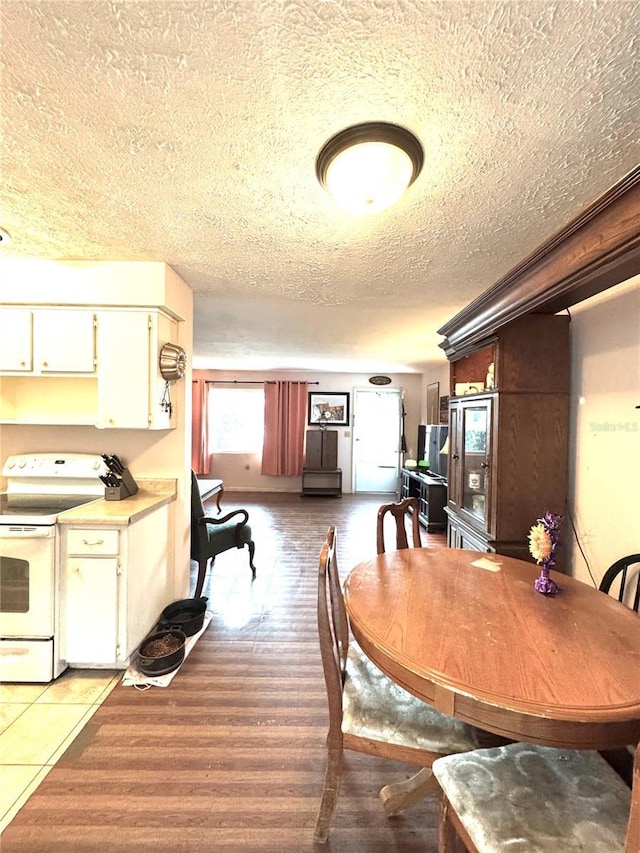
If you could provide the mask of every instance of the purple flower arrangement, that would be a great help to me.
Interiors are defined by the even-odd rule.
[[[529,549],[532,556],[541,567],[541,573],[534,583],[534,589],[544,594],[557,594],[559,590],[558,586],[549,576],[549,570],[555,563],[554,556],[558,544],[559,530],[562,520],[562,516],[546,511],[543,516],[537,519],[536,524],[532,526],[528,535],[529,541]]]

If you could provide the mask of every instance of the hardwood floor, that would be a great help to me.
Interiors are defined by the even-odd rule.
[[[166,853],[325,851],[331,853],[436,852],[437,801],[431,798],[396,818],[385,819],[377,793],[384,783],[408,778],[415,770],[410,766],[346,752],[340,796],[327,845],[315,845],[312,840],[325,770],[326,698],[319,655],[315,617],[318,557],[329,524],[337,524],[339,565],[343,578],[353,564],[374,555],[376,510],[387,496],[344,496],[340,499],[225,493],[223,511],[242,506],[248,508],[256,546],[257,580],[252,584],[246,549],[220,555],[203,588],[213,619],[169,687],[143,691],[118,685],[6,829],[0,843],[3,853],[113,853],[143,851]],[[423,535],[425,545],[444,547],[444,535]]]

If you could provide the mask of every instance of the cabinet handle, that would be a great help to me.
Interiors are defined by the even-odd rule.
[[[48,362],[44,361],[42,363],[43,368],[44,367],[48,367]]]
[[[89,541],[85,539],[83,539],[83,544],[87,546],[95,546],[104,544],[104,540]]]
[[[458,460],[460,458],[458,454],[457,453],[455,453],[451,455],[453,460]]]
[[[26,366],[26,361],[22,360],[21,362],[20,360],[20,366],[22,367]]]
[[[485,462],[481,462],[483,463],[480,463],[480,467],[484,469],[486,469],[489,467],[489,463]]]

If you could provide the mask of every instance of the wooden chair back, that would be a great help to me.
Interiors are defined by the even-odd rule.
[[[317,606],[318,634],[329,709],[329,729],[327,739],[327,763],[322,797],[314,836],[315,842],[326,842],[340,786],[342,755],[344,749],[415,764],[423,769],[410,779],[384,786],[380,793],[386,815],[397,814],[435,790],[437,784],[429,768],[434,760],[441,755],[473,749],[478,745],[477,732],[466,724],[438,712],[390,681],[367,657],[355,642],[350,644],[350,630],[336,558],[337,528],[330,526],[319,558]]]
[[[639,612],[640,604],[640,554],[632,554],[618,560],[611,565],[602,578],[599,589],[609,595],[617,579],[619,579],[617,598],[621,602],[632,608],[635,612]],[[635,573],[630,570],[632,566],[636,566]]]
[[[385,504],[379,508],[377,518],[377,554],[385,553],[384,530],[385,518],[388,514],[394,518],[396,526],[396,550],[409,548],[406,523],[410,517],[413,548],[421,547],[421,543],[418,517],[419,509],[419,500],[412,496],[395,503]]]
[[[340,582],[335,549],[335,526],[331,526],[328,531],[326,540],[321,551],[319,565],[317,614],[319,640],[323,670],[327,693],[330,719],[328,741],[330,746],[334,741],[341,742],[342,706],[342,692],[345,680],[346,664],[349,646],[349,627]]]

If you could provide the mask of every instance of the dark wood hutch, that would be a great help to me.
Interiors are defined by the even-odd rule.
[[[449,545],[528,558],[527,532],[537,516],[547,510],[561,513],[565,510],[568,468],[570,365],[569,315],[559,312],[640,273],[640,165],[439,330],[444,339],[441,345],[450,362],[450,433],[449,490],[446,510]],[[493,388],[485,388],[489,365],[493,365]],[[471,386],[481,386],[479,393],[464,393]]]

